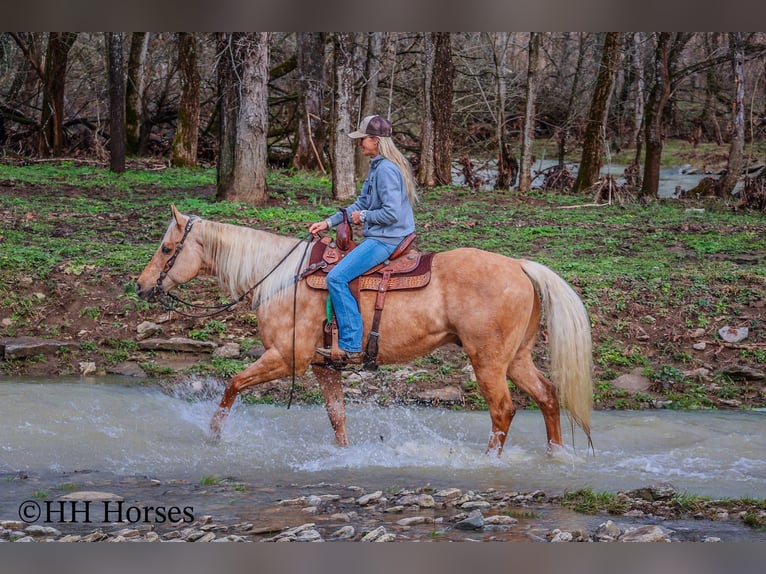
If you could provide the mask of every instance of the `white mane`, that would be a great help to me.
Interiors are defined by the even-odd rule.
[[[261,281],[260,285],[252,291],[252,307],[266,304],[274,298],[293,292],[286,288],[292,286],[296,275],[307,266],[310,252],[305,245],[296,246],[300,240],[295,238],[285,237],[246,227],[204,220],[204,225],[200,225],[205,258],[213,264],[212,272],[220,281],[222,288],[227,289],[233,298],[238,298]]]

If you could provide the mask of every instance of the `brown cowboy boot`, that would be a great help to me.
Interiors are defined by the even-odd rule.
[[[332,348],[326,347],[328,348],[317,348],[316,353],[325,358],[327,358],[339,363],[348,364],[362,364],[363,360],[363,352],[348,352],[342,349],[339,349],[336,356],[333,356]]]

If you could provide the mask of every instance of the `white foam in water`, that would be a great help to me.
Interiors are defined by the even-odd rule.
[[[484,455],[491,427],[488,412],[460,412],[429,408],[347,406],[350,448],[338,448],[324,408],[235,404],[226,423],[220,444],[211,443],[208,428],[220,396],[213,392],[198,399],[183,393],[171,396],[149,387],[108,384],[63,383],[39,384],[0,382],[0,419],[4,428],[0,438],[0,472],[91,469],[168,478],[198,479],[202,475],[226,476],[266,484],[285,480],[298,483],[339,482],[364,484],[376,481],[407,481],[409,485],[457,485],[469,488],[503,487],[519,490],[543,489],[550,493],[586,487],[599,491],[627,490],[667,479],[680,491],[709,496],[766,496],[766,437],[764,412],[594,412],[592,428],[595,454],[589,452],[584,434],[575,430],[575,449],[566,418],[562,419],[565,446],[547,456],[543,419],[538,411],[521,411],[516,415],[502,456]]]

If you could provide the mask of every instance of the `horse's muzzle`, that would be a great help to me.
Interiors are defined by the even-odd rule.
[[[138,297],[146,301],[151,302],[157,302],[161,296],[161,291],[156,285],[150,289],[143,289],[140,285],[136,285],[137,289],[136,293]]]

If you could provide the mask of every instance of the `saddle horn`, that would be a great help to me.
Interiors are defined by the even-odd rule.
[[[353,232],[346,210],[342,209],[341,211],[343,215],[343,221],[337,226],[336,233],[336,243],[339,249],[344,252],[350,249],[353,238]]]

